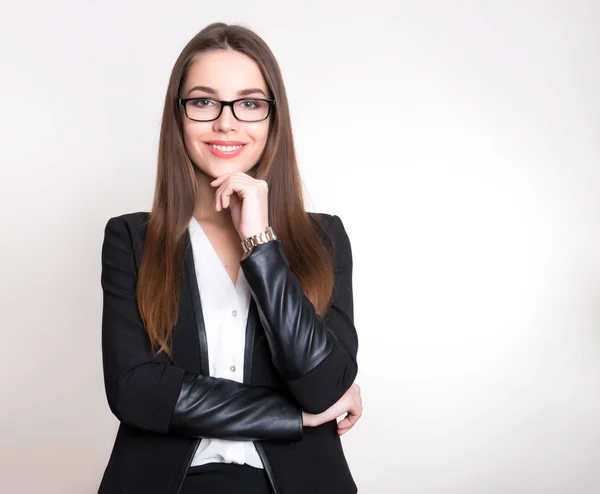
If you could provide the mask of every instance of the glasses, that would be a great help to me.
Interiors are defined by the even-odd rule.
[[[183,99],[179,98],[179,104],[184,106],[185,114],[190,120],[204,122],[217,120],[220,116],[225,106],[230,106],[233,114],[237,120],[245,122],[258,122],[267,119],[271,112],[272,107],[275,105],[275,100],[265,99],[247,98],[239,99],[232,101],[226,101],[208,98],[193,98]]]

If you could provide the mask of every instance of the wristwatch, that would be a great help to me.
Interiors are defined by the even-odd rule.
[[[243,258],[247,257],[256,245],[265,243],[277,239],[277,237],[274,232],[270,225],[266,230],[252,236],[248,237],[241,242],[244,250]]]

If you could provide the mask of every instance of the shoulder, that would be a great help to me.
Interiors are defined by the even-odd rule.
[[[143,236],[149,217],[150,212],[132,212],[110,217],[105,226],[105,234],[108,234],[112,232],[127,232],[132,237],[136,236],[141,234]]]
[[[107,225],[125,225],[132,228],[136,229],[146,224],[148,220],[150,212],[132,212],[130,213],[126,213],[112,217],[107,221]]]
[[[329,213],[319,212],[307,212],[308,216],[313,223],[319,227],[329,231],[332,225],[332,221],[334,220],[335,215]]]
[[[330,234],[335,235],[333,236],[338,237],[340,233],[344,235],[346,234],[344,226],[341,219],[338,215],[329,213],[319,212],[308,212],[309,217],[313,222],[315,224]]]
[[[350,240],[340,216],[334,214],[314,212],[314,213],[308,213],[310,218],[316,223],[321,231],[321,236],[327,249],[332,251],[335,261],[335,266],[336,272],[351,272],[353,264],[353,255]]]
[[[114,216],[108,219],[104,231],[104,239],[102,249],[102,261],[107,265],[128,265],[136,260],[140,260],[142,256],[146,229],[149,217],[149,212],[133,212]]]
[[[350,260],[352,256],[352,251],[349,237],[347,233],[344,225],[341,219],[338,215],[334,214],[318,212],[308,212],[309,216],[317,228],[327,248],[331,248],[331,240],[334,244],[334,248],[337,257],[342,257]]]
[[[104,229],[104,244],[108,244],[126,246],[129,248],[140,248],[144,243],[146,228],[150,213],[148,212],[132,212],[110,217],[107,222]]]

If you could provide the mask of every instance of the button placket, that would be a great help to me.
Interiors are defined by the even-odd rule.
[[[231,365],[229,368],[230,372],[235,373],[236,369],[236,367],[235,365]],[[234,308],[231,312],[232,317],[236,317],[237,316],[237,312]],[[236,323],[234,323],[232,328],[235,332],[237,329]],[[235,352],[233,356],[233,361],[235,361]]]

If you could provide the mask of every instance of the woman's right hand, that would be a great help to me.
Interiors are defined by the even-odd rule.
[[[359,386],[355,382],[335,404],[320,414],[312,414],[302,411],[303,425],[309,427],[315,427],[336,419],[340,416],[347,412],[346,417],[338,423],[338,434],[342,435],[353,427],[362,415],[362,401]]]

